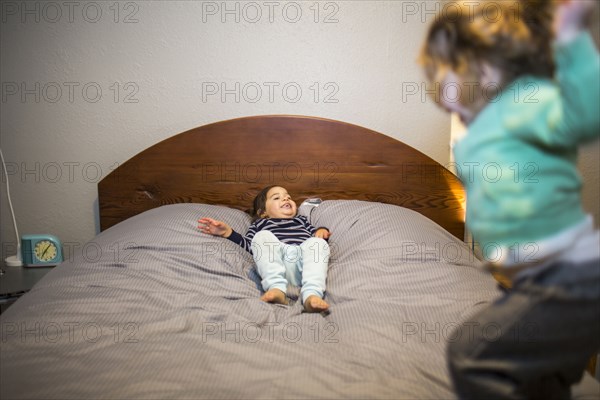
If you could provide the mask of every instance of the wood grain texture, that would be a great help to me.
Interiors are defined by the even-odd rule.
[[[249,210],[255,195],[265,186],[275,184],[285,187],[299,204],[307,197],[319,197],[325,200],[350,199],[373,201],[398,205],[417,211],[431,219],[462,240],[464,233],[463,189],[458,179],[443,166],[417,150],[395,139],[359,126],[337,121],[304,116],[257,116],[224,121],[196,128],[169,138],[141,152],[115,170],[98,184],[101,230],[105,229],[141,212],[166,204],[189,202],[225,205],[242,210]]]

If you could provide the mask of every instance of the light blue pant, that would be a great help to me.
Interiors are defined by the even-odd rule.
[[[290,245],[280,242],[274,234],[266,230],[257,233],[252,240],[253,257],[262,280],[262,287],[266,291],[274,288],[286,293],[288,283],[297,286],[301,286],[301,297],[303,303],[310,295],[317,295],[322,299],[326,288],[326,278],[330,251],[329,246],[324,239],[311,237],[300,245]]]

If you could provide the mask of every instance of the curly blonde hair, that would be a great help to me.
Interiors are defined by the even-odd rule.
[[[551,78],[554,72],[554,66],[552,54],[552,0],[501,0],[473,2],[453,1],[446,4],[430,26],[419,60],[429,81],[436,84],[436,88],[433,92],[436,102],[440,103],[439,84],[450,70],[464,82],[476,83],[481,81],[484,71],[484,63],[501,72],[501,82],[496,82],[495,89],[499,91],[519,76],[528,75]],[[457,100],[465,106],[477,100],[472,98],[467,99],[464,93]]]

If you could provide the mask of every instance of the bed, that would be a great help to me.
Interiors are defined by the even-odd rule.
[[[479,268],[479,263],[464,241],[464,194],[457,178],[435,161],[407,145],[382,134],[355,125],[318,118],[294,116],[258,116],[219,122],[178,134],[140,152],[98,183],[101,233],[68,260],[57,266],[1,316],[0,398],[55,399],[167,399],[281,399],[312,398],[455,399],[445,362],[444,346],[462,334],[460,324],[501,294],[497,281]],[[236,230],[244,233],[251,221],[247,211],[255,194],[270,183],[285,186],[299,204],[310,197],[323,199],[317,207],[305,203],[299,210],[316,226],[327,226],[332,232],[326,299],[330,305],[330,313],[304,314],[297,288],[289,287],[290,305],[268,304],[260,301],[260,281],[250,255],[228,240],[198,233],[196,219],[205,216],[226,221]],[[586,389],[574,393],[596,393],[591,378],[585,377]]]

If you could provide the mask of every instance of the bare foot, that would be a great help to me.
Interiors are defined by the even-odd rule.
[[[311,295],[305,300],[304,305],[305,311],[311,313],[323,312],[328,310],[329,306],[323,299],[315,295]]]
[[[261,300],[269,303],[282,304],[287,305],[288,301],[285,293],[282,291],[278,289],[270,289],[260,298]]]

